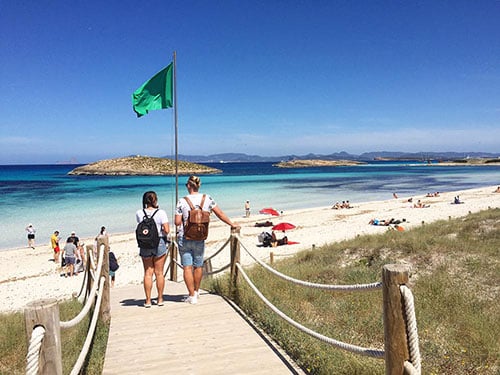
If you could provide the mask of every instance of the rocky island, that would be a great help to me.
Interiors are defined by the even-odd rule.
[[[175,175],[175,161],[171,159],[155,157],[139,156],[126,157],[103,160],[78,167],[67,173],[70,175],[115,175],[119,176],[128,175]],[[178,172],[180,175],[197,174],[212,174],[221,173],[222,171],[218,169],[199,164],[183,161],[179,161],[178,166]]]
[[[354,165],[367,164],[359,161],[347,160],[331,160],[301,159],[303,160],[296,159],[298,160],[285,161],[272,165],[281,168],[298,168],[315,167],[338,166],[350,166]]]
[[[436,164],[432,164],[434,165],[445,166],[458,166],[471,165],[475,166],[482,165],[500,165],[500,158],[463,158],[465,159],[460,159],[445,161],[440,161]]]

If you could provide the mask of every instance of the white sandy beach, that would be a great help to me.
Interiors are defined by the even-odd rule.
[[[251,218],[232,218],[240,224],[244,247],[261,259],[267,259],[271,250],[279,257],[328,243],[352,238],[359,234],[381,233],[388,229],[384,226],[376,226],[368,224],[371,219],[406,219],[406,223],[400,224],[407,230],[420,225],[438,220],[466,216],[469,212],[473,213],[490,208],[500,208],[500,193],[494,193],[496,186],[454,192],[440,193],[440,197],[413,196],[414,203],[419,199],[430,207],[426,208],[413,208],[413,204],[407,202],[408,197],[391,198],[384,201],[368,202],[351,202],[353,208],[335,210],[328,207],[319,207],[285,212],[279,217],[252,213]],[[22,310],[27,303],[42,298],[66,299],[79,292],[83,274],[72,278],[61,277],[61,270],[54,264],[51,246],[47,243],[42,245],[38,244],[34,250],[30,248],[22,248],[0,251],[0,312]],[[121,268],[117,271],[115,288],[128,284],[142,284],[143,269],[133,233],[110,236],[110,247],[117,257]],[[282,222],[292,223],[298,227],[287,233],[289,240],[300,242],[297,244],[270,248],[258,247],[258,234],[271,228],[255,227],[255,222],[262,222],[268,220],[276,224]],[[212,215],[209,238],[207,244],[206,257],[217,251],[230,235],[230,228]],[[211,262],[214,269],[229,263],[229,247]],[[248,264],[252,261],[243,248],[241,254],[243,264]],[[455,195],[459,195],[464,204],[451,204]],[[84,238],[85,245],[93,243],[93,238]],[[182,281],[182,271],[179,271],[179,281]],[[155,290],[152,297],[156,297]]]

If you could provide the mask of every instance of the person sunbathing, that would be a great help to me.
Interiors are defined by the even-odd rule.
[[[413,207],[416,208],[427,208],[431,206],[428,203],[427,205],[421,202],[421,200],[418,200],[417,203],[415,203]]]
[[[342,208],[340,203],[338,202],[337,202],[330,208],[334,209],[338,209]]]

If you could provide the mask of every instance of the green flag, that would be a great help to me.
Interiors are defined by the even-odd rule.
[[[139,118],[152,110],[171,108],[173,105],[173,63],[169,64],[169,65],[143,84],[140,88],[135,91],[132,96],[133,108]]]

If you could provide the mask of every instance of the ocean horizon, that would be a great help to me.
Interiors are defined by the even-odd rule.
[[[261,208],[272,207],[279,211],[317,207],[330,206],[337,201],[349,200],[351,203],[390,199],[395,191],[401,198],[438,191],[442,192],[500,185],[500,166],[437,166],[418,161],[390,162],[373,162],[363,165],[338,167],[286,168],[273,167],[272,162],[204,163],[223,171],[215,175],[201,175],[202,182],[201,191],[210,194],[221,208],[231,217],[237,219],[244,216],[244,202],[250,200],[252,214],[257,214]],[[0,166],[0,206],[3,234],[0,238],[0,250],[27,246],[25,227],[31,222],[36,229],[36,245],[47,245],[54,230],[59,230],[61,238],[66,238],[73,230],[82,238],[94,237],[102,225],[106,226],[110,234],[129,233],[135,230],[135,211],[141,207],[142,194],[149,189],[158,192],[160,208],[165,209],[171,222],[175,203],[175,176],[71,176],[66,173],[79,165],[8,165]],[[187,193],[184,186],[187,176],[179,176],[179,198]]]

